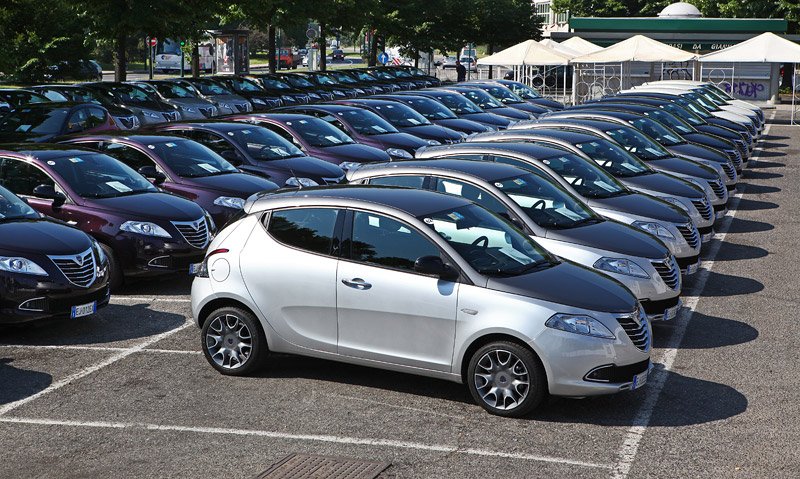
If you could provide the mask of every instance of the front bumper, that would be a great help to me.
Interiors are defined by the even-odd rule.
[[[54,317],[69,317],[72,307],[96,301],[98,310],[108,304],[110,295],[107,277],[97,281],[88,288],[79,287],[68,283],[58,283],[32,276],[24,275],[11,275],[0,280],[0,323],[7,324],[21,323]]]
[[[117,243],[115,251],[125,276],[145,276],[179,272],[187,273],[190,264],[202,261],[205,254],[205,248],[201,249],[193,247],[184,241],[178,241],[153,237],[136,237],[130,236]]]

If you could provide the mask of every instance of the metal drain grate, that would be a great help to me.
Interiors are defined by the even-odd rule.
[[[381,463],[338,457],[303,454],[291,454],[276,463],[256,477],[256,479],[373,479],[390,466],[388,462]]]

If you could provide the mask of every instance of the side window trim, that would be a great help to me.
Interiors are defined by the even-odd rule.
[[[64,194],[67,198],[66,204],[74,204],[74,202],[70,196],[66,189],[64,189],[58,181],[45,171],[41,169],[38,165],[13,157],[4,157],[0,156],[0,160],[2,160],[4,165],[6,162],[18,162],[21,164],[26,165],[36,170],[53,182],[55,190]],[[30,194],[21,194],[11,191],[15,194],[22,197],[26,197],[37,198]]]
[[[341,207],[321,205],[306,205],[299,207],[286,207],[273,209],[263,213],[259,222],[267,235],[274,241],[285,247],[306,253],[336,259],[341,259],[341,244],[340,240],[344,223],[344,217],[346,213],[345,209]],[[269,229],[273,214],[281,211],[300,210],[303,209],[328,209],[338,211],[336,221],[332,235],[331,245],[327,253],[322,253],[286,243],[273,235]]]

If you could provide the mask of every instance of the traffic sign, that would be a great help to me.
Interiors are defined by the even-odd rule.
[[[306,30],[306,35],[309,40],[313,40],[313,39],[317,38],[318,34],[316,29],[314,28],[310,28]]]
[[[151,47],[155,47],[157,44],[157,38],[153,37],[149,39],[149,44]]]
[[[389,59],[389,57],[387,53],[385,52],[383,52],[378,55],[378,61],[384,65],[388,63]]]

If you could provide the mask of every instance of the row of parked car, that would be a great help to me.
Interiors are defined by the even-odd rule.
[[[189,271],[196,275],[192,290],[192,307],[209,364],[226,375],[248,374],[260,367],[269,351],[302,354],[422,374],[466,383],[477,403],[493,414],[519,417],[539,406],[546,395],[587,396],[637,389],[647,381],[653,321],[670,320],[680,311],[682,279],[698,270],[702,245],[710,240],[765,125],[761,110],[703,82],[658,82],[571,108],[542,98],[524,84],[488,79],[465,84],[389,92],[364,92],[364,96],[276,107],[271,112],[243,111],[212,119],[175,119],[122,132],[109,115],[79,132],[69,128],[78,112],[94,109],[111,112],[98,101],[18,105],[0,120],[0,144],[0,170],[0,314],[6,323],[64,315],[76,318],[92,314],[108,302],[110,291],[132,278]],[[55,131],[42,142],[42,127]]]

